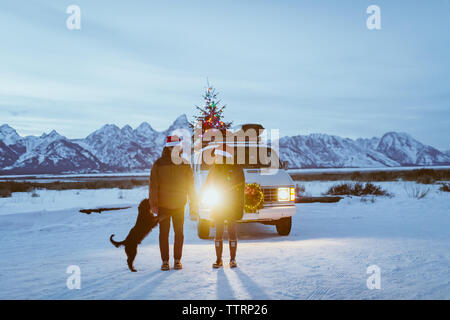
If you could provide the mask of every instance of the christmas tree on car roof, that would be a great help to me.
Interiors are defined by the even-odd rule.
[[[223,112],[226,106],[224,105],[220,105],[221,101],[217,99],[218,94],[213,86],[209,86],[209,82],[205,94],[203,95],[204,101],[204,107],[195,106],[200,111],[200,115],[196,116],[194,121],[190,126],[195,129],[201,124],[201,133],[203,134],[207,131],[213,129],[219,130],[223,133],[231,127],[232,122],[223,122]]]

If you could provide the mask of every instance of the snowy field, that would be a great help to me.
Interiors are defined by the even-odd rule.
[[[347,198],[338,203],[298,204],[291,234],[285,237],[278,236],[274,226],[251,224],[239,226],[238,262],[239,268],[231,270],[227,267],[221,270],[212,270],[211,265],[215,257],[212,240],[199,240],[196,234],[196,224],[186,218],[183,270],[161,272],[157,229],[142,242],[135,263],[138,273],[128,272],[124,250],[113,247],[108,240],[110,234],[115,232],[117,240],[125,237],[136,220],[138,202],[147,195],[147,187],[130,190],[107,189],[99,190],[37,191],[40,197],[32,197],[30,193],[14,193],[11,198],[0,198],[0,299],[450,299],[450,194],[439,191],[437,185],[428,186],[407,182],[385,182],[380,184],[395,197],[367,198]],[[66,270],[69,265],[78,265],[81,270],[81,290],[69,290],[66,285],[67,275]],[[376,265],[381,269],[381,290],[367,289],[367,266]],[[77,212],[81,208],[123,205],[134,205],[131,209],[87,215]],[[297,182],[304,185],[310,195],[319,195],[335,182]],[[419,200],[412,197],[416,189],[432,188],[427,196]],[[226,247],[225,260],[229,256]]]

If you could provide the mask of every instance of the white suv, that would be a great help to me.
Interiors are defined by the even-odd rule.
[[[248,213],[244,212],[243,217],[238,223],[247,223],[256,222],[275,226],[279,235],[288,235],[291,229],[292,217],[296,212],[295,199],[295,187],[292,179],[285,169],[285,165],[282,164],[274,150],[265,144],[253,143],[238,143],[227,143],[227,146],[235,148],[245,148],[239,151],[246,153],[245,164],[242,164],[246,183],[256,183],[260,185],[264,195],[264,207],[256,213]],[[204,152],[211,152],[212,145],[208,145],[194,154],[193,168],[195,184],[198,195],[211,167],[202,162]],[[198,223],[198,236],[202,239],[209,239],[210,229],[213,225],[211,217],[211,211],[207,204],[200,200]],[[262,165],[258,159],[253,159],[254,153],[249,151],[251,147],[259,149],[263,148],[262,152],[266,152],[270,154],[272,159],[276,159],[277,162],[276,169],[268,168],[270,165]]]

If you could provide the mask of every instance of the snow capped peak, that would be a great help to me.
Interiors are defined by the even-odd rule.
[[[7,124],[3,124],[0,128],[0,140],[6,145],[13,145],[17,143],[21,138],[16,131],[16,130],[11,127]]]
[[[400,143],[420,143],[416,140],[410,135],[406,133],[402,132],[386,132],[382,137],[380,142],[384,140],[386,141],[393,142],[397,141]]]
[[[127,125],[126,125],[120,130],[120,134],[123,136],[121,137],[132,140],[134,139],[133,134],[133,130],[131,126]]]
[[[361,147],[361,148],[365,150],[376,149],[379,143],[380,139],[381,138],[375,137],[371,137],[373,138],[359,138],[354,141]]]
[[[187,118],[186,114],[183,114],[178,117],[177,118],[174,122],[174,124],[185,123],[189,123]]]
[[[177,118],[172,124],[165,132],[166,135],[168,135],[172,134],[173,131],[177,129],[187,129],[190,131],[191,131],[190,126],[190,124],[187,118],[186,114],[183,114]]]
[[[64,139],[66,138],[55,131],[57,130],[52,130],[49,134],[43,133],[40,138],[42,139],[55,141],[57,140]]]
[[[53,137],[55,137],[62,136],[58,134],[56,130],[52,130],[49,134],[48,136]]]
[[[106,124],[98,130],[95,132],[99,131],[106,132],[117,131],[121,129],[117,126],[118,125],[113,124]]]
[[[421,143],[416,140],[406,133],[388,132],[382,136],[376,150],[385,154],[391,158],[403,164],[426,164],[424,163],[418,163],[419,153],[423,150],[425,146]]]
[[[93,132],[85,138],[87,139],[85,140],[90,140],[95,139],[100,136],[115,136],[121,133],[119,132],[121,131],[119,127],[113,124],[106,124],[99,129]]]
[[[163,135],[159,132],[154,130],[151,126],[151,125],[146,122],[142,122],[134,131],[134,133],[137,138],[141,144],[145,146],[149,146],[157,140],[160,135]]]
[[[126,125],[122,127],[121,131],[122,133],[131,134],[133,131],[132,127],[130,125]]]
[[[8,131],[15,130],[12,127],[7,124],[4,124],[0,126],[0,132]]]
[[[154,130],[149,123],[145,122],[143,122],[134,130],[139,133],[142,132],[146,133],[149,132],[153,132]]]
[[[445,154],[430,146],[425,145],[415,139],[409,134],[401,132],[388,132],[382,136],[375,151],[380,152],[392,159],[403,165],[427,165],[446,164],[450,162],[450,158]]]
[[[56,141],[64,140],[68,140],[66,138],[58,133],[54,130],[53,130],[48,134],[44,133],[38,138],[37,139],[33,137],[27,137],[27,152],[30,153],[38,153],[42,152],[51,144]]]

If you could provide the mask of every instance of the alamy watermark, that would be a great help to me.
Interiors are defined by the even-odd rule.
[[[367,267],[366,273],[370,275],[367,279],[366,282],[367,288],[370,290],[375,290],[373,289],[380,290],[381,288],[381,268],[376,265],[369,265],[371,266]]]
[[[81,270],[79,266],[77,265],[71,265],[67,267],[66,272],[69,276],[66,281],[66,285],[69,290],[77,289],[81,289]]]
[[[279,138],[280,134],[278,129],[262,130],[257,130],[253,128],[220,131],[222,130],[212,129],[202,132],[200,123],[194,127],[193,136],[188,129],[178,129],[173,131],[170,135],[180,137],[181,141],[179,145],[171,149],[171,159],[174,164],[211,165],[216,164],[233,164],[253,166],[262,168],[261,174],[266,175],[272,175],[277,173],[280,168],[279,149]],[[232,149],[233,157],[223,157],[217,155],[216,149],[224,146],[228,149]],[[194,155],[192,158],[192,151]]]
[[[366,21],[366,25],[369,30],[381,30],[381,10],[379,6],[375,5],[371,5],[367,8],[366,13],[370,15],[367,19]]]
[[[79,6],[77,5],[69,5],[66,10],[66,13],[71,15],[67,18],[66,22],[66,26],[68,30],[80,30],[81,28],[81,10]]]

